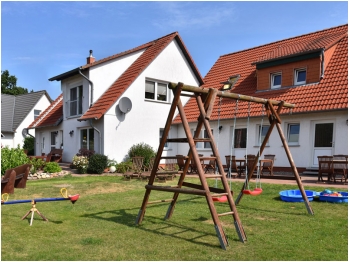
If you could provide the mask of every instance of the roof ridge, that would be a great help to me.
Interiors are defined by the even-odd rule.
[[[261,45],[256,46],[249,48],[237,51],[238,52],[233,52],[225,54],[220,56],[221,57],[229,56],[230,55],[248,51],[255,49],[261,48],[265,46],[268,46],[273,44],[277,44],[283,42],[287,42],[285,41],[299,38],[304,37],[308,35],[311,35],[330,30],[334,30],[334,29],[343,27],[348,26],[348,24],[344,24],[342,25],[341,25],[325,29],[316,31],[315,32],[305,33],[306,34],[291,37],[275,41]],[[347,32],[346,33],[347,35]]]

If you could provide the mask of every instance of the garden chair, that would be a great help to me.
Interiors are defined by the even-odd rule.
[[[270,162],[263,162],[262,166],[261,167],[261,174],[262,176],[264,171],[269,173],[270,176],[273,176],[273,170],[275,155],[267,154],[268,155],[264,155],[264,159],[268,159],[273,161],[272,162],[268,161]]]
[[[319,166],[318,175],[318,181],[324,181],[322,175],[323,174],[325,173],[328,174],[328,181],[330,181],[333,177],[334,172],[333,161],[333,156],[318,156],[318,162]]]
[[[124,179],[126,180],[130,180],[133,178],[137,178],[141,176],[139,175],[147,169],[143,166],[144,157],[135,156],[137,157],[132,157],[132,167],[125,172],[124,175]]]
[[[190,163],[190,167],[191,169],[190,173],[198,173],[198,170],[196,165],[193,160],[193,158],[192,158]],[[204,165],[204,160],[201,160],[201,163],[203,167]],[[203,154],[198,154],[199,157],[203,157]]]
[[[183,171],[185,164],[184,158],[185,159],[183,155],[176,155],[178,168],[178,171]]]
[[[348,166],[347,162],[348,156],[346,155],[333,155],[333,170],[334,168],[333,179],[335,183],[337,181],[335,180],[340,180],[342,182],[347,182]],[[341,163],[337,163],[338,160],[342,161]]]
[[[52,149],[49,154],[48,154],[46,158],[46,162],[58,162],[56,163],[62,162],[62,159],[63,149]]]
[[[258,168],[257,164],[256,166],[253,166],[253,165],[255,161],[256,156],[251,154],[246,155],[245,157],[247,161],[247,169],[248,175],[250,171],[253,167],[254,171],[252,172],[257,172]]]
[[[149,164],[147,168],[145,168],[145,171],[140,173],[139,179],[140,178],[142,180],[148,180],[151,174],[154,164],[154,162],[155,158],[153,157],[151,158],[150,159]]]
[[[210,170],[212,170],[214,173],[216,169],[216,161],[215,159],[211,159],[207,165],[206,163],[204,167],[205,169],[205,173],[206,173]],[[211,157],[214,157],[214,155],[211,155]]]
[[[236,159],[234,155],[230,156],[232,155],[227,155],[225,156],[227,172],[231,171],[231,176],[233,171],[234,172],[237,173],[240,178],[241,176],[242,170],[238,168],[236,163]],[[244,168],[244,167],[245,166],[241,167]],[[231,163],[230,161],[231,158]]]

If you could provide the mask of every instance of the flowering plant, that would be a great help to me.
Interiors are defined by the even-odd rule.
[[[73,158],[72,164],[77,168],[79,173],[81,174],[86,173],[89,162],[88,158],[85,156],[76,156],[76,154]]]

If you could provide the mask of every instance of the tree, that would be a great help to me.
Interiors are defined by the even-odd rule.
[[[17,85],[17,80],[16,76],[12,75],[10,75],[8,70],[4,70],[6,71],[1,71],[1,93],[6,94],[14,95],[27,94],[28,92],[29,91],[25,88],[19,87]]]

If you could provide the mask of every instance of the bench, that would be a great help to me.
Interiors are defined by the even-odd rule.
[[[1,194],[5,193],[12,194],[14,193],[14,188],[25,188],[26,186],[27,179],[30,171],[31,165],[32,164],[26,164],[13,168],[6,170],[5,175],[4,175],[2,180],[1,181]]]
[[[63,149],[52,149],[48,155],[46,157],[46,162],[56,162],[58,163],[62,161],[62,159]]]

